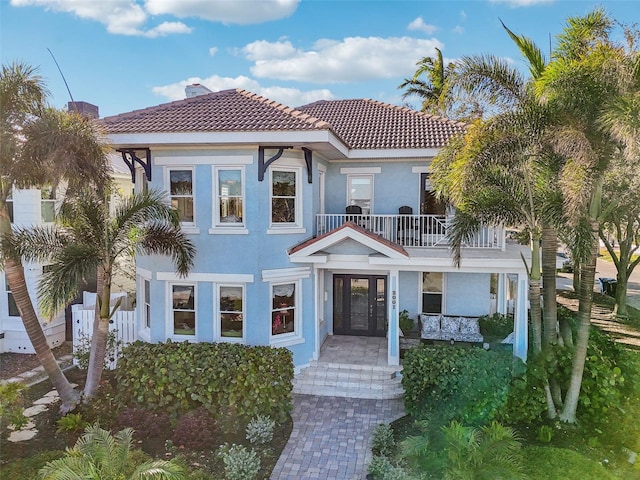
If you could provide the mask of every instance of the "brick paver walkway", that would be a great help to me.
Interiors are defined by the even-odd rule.
[[[271,480],[337,479],[342,480],[361,480],[365,478],[367,465],[371,457],[369,438],[375,426],[381,423],[388,423],[404,415],[403,400],[379,400],[313,396],[309,395],[294,395],[293,428],[290,438],[272,473]]]

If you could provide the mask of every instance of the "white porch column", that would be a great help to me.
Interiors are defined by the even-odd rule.
[[[322,294],[324,287],[323,285],[319,285],[320,281],[320,272],[316,265],[314,265],[313,270],[314,294],[315,303],[314,310],[314,329],[315,333],[314,346],[314,350],[312,356],[313,360],[318,360],[320,349],[320,312],[322,311],[321,304],[324,300],[324,296]]]
[[[387,333],[388,339],[388,365],[399,365],[400,356],[399,341],[399,314],[398,307],[400,299],[399,298],[399,274],[398,270],[390,270],[389,275],[388,316],[388,329]]]
[[[518,281],[517,302],[514,317],[514,334],[513,355],[525,361],[527,360],[528,337],[528,289],[528,280],[526,274],[518,274]]]
[[[506,297],[507,285],[508,279],[505,273],[498,274],[497,289],[497,295],[496,304],[497,312],[503,315],[505,315],[507,311],[507,302]]]

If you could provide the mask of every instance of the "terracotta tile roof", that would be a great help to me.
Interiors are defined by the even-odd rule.
[[[372,232],[360,226],[353,222],[346,222],[340,226],[321,235],[305,240],[289,249],[288,254],[290,255],[307,247],[314,244],[320,240],[330,236],[341,230],[348,228],[363,234],[385,246],[393,249],[405,256],[409,256],[405,249],[399,244],[390,241],[384,238],[380,235]]]
[[[198,96],[127,113],[103,118],[101,122],[109,134],[132,133],[237,131],[279,131],[302,130],[326,130],[331,127],[325,122],[289,107],[241,89],[231,89]]]
[[[368,99],[321,101],[298,107],[297,110],[328,122],[336,133],[353,149],[438,148],[446,145],[451,137],[464,131],[465,124],[440,117],[423,113],[404,107],[400,107]]]

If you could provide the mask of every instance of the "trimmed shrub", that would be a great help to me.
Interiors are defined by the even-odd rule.
[[[505,351],[488,351],[478,348],[457,348],[426,346],[422,345],[407,352],[404,359],[403,376],[402,382],[405,390],[405,405],[407,412],[418,417],[432,408],[434,403],[447,402],[441,409],[449,420],[458,419],[466,424],[477,425],[487,423],[494,419],[499,409],[503,407],[507,400],[514,362],[511,352]]]
[[[380,456],[391,457],[395,450],[396,444],[392,428],[389,424],[379,424],[373,431],[371,439],[371,448],[374,456]]]
[[[116,373],[119,389],[117,400],[122,405],[140,405],[157,412],[164,411],[174,417],[203,405],[210,412],[231,412],[247,421],[258,415],[268,416],[280,423],[285,421],[292,407],[292,396],[293,362],[291,352],[287,349],[224,343],[177,343],[169,341],[157,344],[136,342],[125,347],[119,360]]]
[[[226,480],[252,480],[256,478],[260,470],[260,460],[253,450],[247,450],[245,446],[233,444],[231,445],[226,444],[220,447],[218,455],[221,457],[224,464],[225,476]]]
[[[174,432],[172,439],[173,444],[178,448],[183,446],[193,450],[204,450],[215,447],[216,443],[216,423],[212,416],[203,406],[198,409],[191,411],[180,417]]]
[[[254,444],[262,444],[270,442],[273,438],[273,433],[275,425],[275,421],[271,418],[260,415],[258,415],[249,423],[246,429],[246,437],[248,441]]]
[[[145,409],[132,407],[134,408],[127,408],[120,412],[117,418],[118,431],[128,427],[134,429],[134,437],[138,440],[142,440],[159,435],[164,430],[164,426],[168,424],[170,420],[168,415],[164,414],[156,414]]]
[[[409,480],[409,476],[404,469],[400,466],[392,464],[386,456],[374,456],[368,466],[367,472],[372,476],[374,480]]]
[[[505,315],[498,313],[491,315],[481,316],[478,320],[480,331],[483,336],[503,339],[513,331],[514,325],[513,319],[509,318]]]
[[[415,323],[413,319],[409,315],[408,311],[405,309],[400,312],[399,317],[399,325],[402,332],[406,335],[413,330]]]

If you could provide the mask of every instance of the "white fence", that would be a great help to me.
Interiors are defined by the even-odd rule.
[[[137,339],[135,315],[135,311],[123,310],[118,309],[115,313],[110,322],[109,327],[109,331],[114,333],[115,343],[115,348],[111,349],[107,346],[107,356],[105,363],[106,368],[113,370],[116,367],[119,354],[122,346],[129,344]],[[85,304],[72,306],[73,340],[73,351],[75,355],[78,352],[88,352],[90,348],[95,314],[95,309],[93,305],[89,305]],[[78,359],[74,358],[74,364],[78,365]],[[90,301],[85,295],[85,302],[90,303]],[[112,304],[115,299],[112,296]]]

